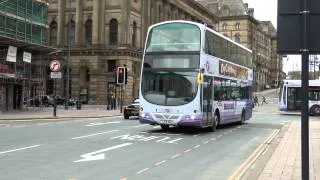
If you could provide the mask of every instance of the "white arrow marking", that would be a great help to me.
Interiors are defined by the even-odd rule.
[[[96,126],[108,124],[117,124],[121,122],[119,121],[111,121],[113,122],[108,122],[104,123],[100,122],[95,123],[91,123],[87,125],[84,126],[90,126],[88,127],[92,126]]]
[[[105,159],[105,154],[101,153],[104,152],[109,151],[115,149],[131,145],[133,143],[125,143],[123,144],[122,144],[110,147],[96,151],[89,153],[81,155],[81,157],[84,158],[73,162],[83,162],[87,161],[100,160]]]

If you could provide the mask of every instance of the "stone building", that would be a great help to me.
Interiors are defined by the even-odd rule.
[[[276,31],[271,22],[267,23],[259,21],[254,18],[254,8],[248,8],[248,5],[241,0],[199,0],[197,1],[214,13],[219,17],[219,22],[216,29],[217,31],[233,40],[242,44],[252,50],[253,54],[254,90],[259,91],[273,86],[277,77],[272,75],[276,74],[282,74],[282,60],[276,52]],[[273,67],[272,64],[277,64],[277,67]]]
[[[0,113],[2,111],[21,110],[26,104],[30,104],[30,99],[35,97],[37,95],[43,94],[43,67],[44,62],[43,55],[54,50],[47,46],[47,38],[48,26],[47,21],[48,9],[48,5],[45,1],[37,0],[27,0],[23,1],[11,0],[7,0],[0,3]]]
[[[49,13],[49,35],[50,45],[55,46],[61,50],[51,57],[63,60],[63,71],[67,72],[67,62],[69,62],[70,72],[69,90],[66,90],[67,84],[66,76],[60,81],[58,93],[81,99],[83,102],[91,104],[106,104],[107,100],[107,94],[114,94],[119,100],[119,88],[115,84],[115,68],[118,66],[126,66],[128,69],[128,84],[123,87],[125,103],[138,96],[140,66],[144,41],[148,26],[161,21],[168,20],[190,20],[205,23],[210,26],[214,27],[217,22],[216,16],[211,12],[193,0],[111,0],[50,0]]]

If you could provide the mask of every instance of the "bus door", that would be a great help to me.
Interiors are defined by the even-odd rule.
[[[299,87],[288,87],[287,92],[287,109],[290,110],[301,110],[301,99],[299,95],[300,93],[301,95],[301,88]]]
[[[203,124],[204,126],[208,126],[212,124],[212,118],[213,120],[212,113],[212,108],[213,98],[212,100],[213,94],[213,78],[209,76],[204,76],[204,81],[202,85],[202,90],[203,94],[202,99],[202,105],[204,121]]]

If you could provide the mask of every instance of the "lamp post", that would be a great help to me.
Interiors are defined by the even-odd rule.
[[[70,72],[69,68],[70,70],[69,63],[70,59],[71,43],[71,15],[70,13],[70,18],[68,24],[68,52],[67,61],[66,78],[66,85],[65,89],[66,87],[65,93],[66,91],[65,100],[65,110],[68,110],[69,105],[70,91],[69,93],[70,86],[69,88],[70,78]],[[70,10],[71,8],[71,1],[69,1],[70,3]]]

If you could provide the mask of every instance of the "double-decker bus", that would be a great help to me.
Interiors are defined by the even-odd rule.
[[[162,129],[167,129],[171,126],[188,126],[206,128],[214,132],[218,125],[229,123],[237,121],[242,122],[251,118],[252,114],[252,103],[251,99],[252,91],[252,51],[231,40],[202,24],[188,21],[165,21],[149,27],[144,51],[141,72],[139,97],[140,103],[140,108],[139,119],[140,123],[155,125],[161,125]]]
[[[284,80],[281,89],[280,87],[279,100],[279,110],[282,112],[288,112],[301,111],[302,93],[301,80]],[[320,80],[309,80],[309,90],[308,94],[309,98],[308,104],[309,106],[309,112],[311,115],[315,115],[319,116],[320,114]]]

